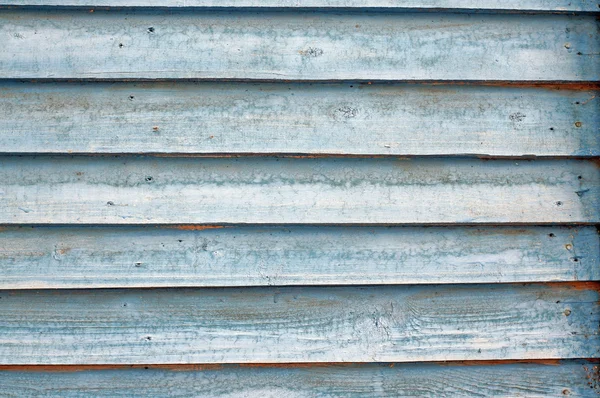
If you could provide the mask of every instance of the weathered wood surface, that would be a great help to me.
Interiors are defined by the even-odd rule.
[[[267,7],[271,8],[290,7],[294,8],[307,7],[330,8],[376,8],[432,10],[443,9],[466,10],[475,12],[485,10],[512,11],[592,12],[598,12],[599,8],[596,1],[585,0],[468,0],[325,0],[176,0],[1,0],[0,6],[64,6],[87,7],[169,7],[173,8],[196,7]]]
[[[600,321],[598,283],[586,283],[582,285],[476,285],[343,287],[158,289],[60,290],[21,290],[0,292],[0,364],[137,364],[339,362],[397,362],[463,360],[595,358],[600,356],[598,325]]]
[[[89,227],[81,228],[52,227],[6,228],[0,231],[0,239],[3,243],[0,249],[0,289],[209,286],[326,285],[363,284],[485,283],[564,281],[600,281],[599,237],[595,227],[566,228],[562,227],[485,227],[479,228],[339,227],[243,227],[196,230],[146,227],[130,228]]]
[[[276,224],[385,224],[510,223],[595,223],[600,221],[600,169],[594,161],[574,160],[539,160],[533,161],[458,159],[403,159],[389,158],[363,159],[263,158],[244,158],[68,157],[5,156],[0,158],[0,224],[218,224],[239,223]]]
[[[231,365],[220,366],[172,367],[161,367],[72,371],[0,371],[0,382],[3,390],[0,394],[4,397],[108,397],[244,397],[248,398],[281,397],[363,397],[367,396],[390,397],[484,397],[497,396],[556,397],[560,396],[583,397],[596,397],[600,391],[600,377],[598,371],[598,364],[585,361],[564,361],[553,363],[548,360],[548,364],[529,363],[468,365],[470,366],[431,364],[381,364],[298,367],[251,367]]]
[[[41,84],[4,82],[0,87],[0,114],[4,117],[0,132],[0,152],[7,153],[192,153],[204,154],[237,153],[439,155],[471,154],[501,156],[600,156],[600,120],[598,114],[598,90],[562,90],[464,86],[328,84],[152,83]]]
[[[421,13],[345,11],[339,12],[295,10],[287,11],[252,10],[224,11],[133,10],[117,11],[60,10],[56,11],[9,9],[0,13],[0,35],[3,45],[0,61],[0,78],[30,79],[43,78],[66,79],[169,79],[176,78],[209,79],[392,80],[595,81],[600,80],[600,43],[597,39],[598,22],[594,16],[548,15]]]

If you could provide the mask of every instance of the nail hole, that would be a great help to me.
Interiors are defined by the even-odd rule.
[[[574,259],[573,257],[573,262],[579,262],[579,260],[576,256]]]
[[[147,182],[151,182],[153,181],[153,177],[151,176],[147,176],[146,178],[145,176],[145,181]]]
[[[552,127],[550,127],[550,131],[554,131],[554,128]]]
[[[119,43],[118,47],[119,45],[119,48],[123,48],[124,47],[123,43]]]
[[[127,303],[125,303],[124,302],[123,307],[127,307]]]
[[[135,97],[132,95],[130,95],[129,98],[129,100],[134,100]]]
[[[147,336],[144,338],[148,341],[152,341],[150,340],[152,339],[151,336]]]
[[[149,369],[149,367],[147,366],[145,366],[144,369]]]
[[[578,105],[581,103],[578,101],[577,101],[574,103]]]
[[[582,180],[584,178],[580,175],[576,178],[578,178],[578,180]]]
[[[562,206],[563,204],[563,202],[561,201],[557,201],[556,204],[558,206]]]
[[[140,262],[136,262],[135,265],[137,267],[139,267],[143,264]]]
[[[555,236],[555,234],[553,233],[551,233],[547,235],[551,238],[554,238]]]
[[[148,33],[154,33],[155,30],[154,27],[150,27],[147,29]]]
[[[109,206],[114,206],[114,202],[110,201],[109,200],[106,204]]]

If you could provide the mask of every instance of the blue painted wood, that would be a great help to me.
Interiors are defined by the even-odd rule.
[[[597,82],[600,76],[598,22],[594,15],[566,15],[570,12],[597,12],[598,2],[556,0],[550,4],[536,0],[464,2],[449,0],[364,1],[312,0],[308,3],[243,0],[215,3],[210,0],[126,0],[8,0],[0,5],[51,6],[47,8],[4,9],[0,16],[0,79],[63,79],[77,82],[48,83],[3,81],[0,86],[0,153],[160,154],[168,157],[0,157],[0,224],[12,225],[0,229],[0,288],[21,289],[0,291],[0,364],[0,395],[117,396],[212,395],[279,396],[420,395],[589,396],[597,392],[600,378],[596,364],[566,361],[552,367],[540,363],[491,365],[480,360],[600,357],[599,292],[599,280],[599,239],[595,226],[562,227],[554,224],[600,223],[600,170],[597,160],[549,159],[533,161],[515,160],[361,158],[169,158],[189,154],[239,154],[454,155],[599,157]],[[388,366],[257,368],[238,366],[208,368],[88,370],[80,373],[6,372],[19,364],[278,363],[447,361],[476,360],[478,366],[426,364]],[[388,83],[394,80],[456,82],[581,82],[561,92],[529,87],[433,86]],[[85,83],[79,80],[128,80],[132,79],[276,80],[270,84],[209,82]],[[321,225],[229,228],[128,226],[132,224],[231,224],[319,224]],[[335,227],[322,224],[450,224],[446,227]],[[383,284],[375,287],[250,287],[253,285]],[[17,224],[93,224],[97,226],[21,228]],[[552,280],[575,283],[519,285],[502,283]],[[145,6],[141,9],[90,10],[97,6]],[[309,84],[308,80],[366,83]],[[550,224],[529,228],[501,224]],[[493,224],[461,228],[460,224]]]
[[[463,360],[579,358],[596,358],[600,356],[598,324],[600,320],[598,283],[570,286],[561,285],[480,285],[347,287],[167,289],[1,291],[0,298],[0,364],[140,364],[336,362],[397,362]]]
[[[237,227],[214,229],[179,227],[185,229],[145,227],[43,227],[5,228],[0,231],[0,271],[0,289],[205,286],[328,285],[359,284],[488,283],[562,281],[600,281],[600,242],[596,227],[479,227],[412,228],[350,227]]]
[[[0,78],[23,79],[186,79],[359,80],[421,80],[450,81],[457,80],[494,81],[600,81],[600,42],[593,37],[598,25],[595,16],[487,14],[469,15],[449,13],[403,13],[350,11],[338,12],[248,10],[244,11],[164,11],[148,10],[108,11],[68,10],[48,11],[9,9],[0,13],[0,35],[3,39],[3,50],[0,56]]]
[[[510,11],[592,12],[598,12],[599,8],[595,1],[587,0],[478,0],[337,0],[305,0],[301,1],[293,0],[1,0],[0,6],[68,6],[91,7],[164,7],[180,8],[191,7],[290,7],[294,8],[303,7],[334,8],[374,8],[434,10],[441,9],[467,10],[475,12],[485,10]]]
[[[564,160],[543,160],[531,161],[460,159],[402,159],[388,158],[360,159],[252,158],[76,157],[30,157],[7,156],[0,159],[3,177],[0,181],[0,224],[242,224],[403,224],[494,223],[596,223],[600,221],[600,169],[594,161]]]
[[[554,396],[596,397],[600,391],[598,364],[585,361],[563,361],[559,363],[542,364],[532,363],[460,366],[448,364],[377,364],[334,366],[291,367],[250,367],[230,365],[220,366],[164,367],[109,369],[103,370],[63,371],[0,371],[0,378],[4,396],[53,397],[141,397],[228,397],[241,396],[249,398],[278,397],[361,397],[369,396],[440,397],[475,396],[479,397],[502,396],[548,397]]]
[[[74,84],[6,83],[0,84],[0,112],[3,116],[0,138],[0,153],[130,153],[213,154],[224,153],[351,154],[421,155],[566,156],[590,157],[600,155],[600,122],[597,110],[598,90],[560,90],[541,88],[384,84],[372,85],[352,83],[342,85],[328,84],[152,83]]]

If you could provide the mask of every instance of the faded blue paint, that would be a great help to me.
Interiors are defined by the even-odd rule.
[[[28,157],[0,156],[0,167],[4,174],[0,184],[0,223],[11,224],[350,224],[544,223],[596,223],[600,221],[600,169],[594,161],[568,160],[515,160],[362,158],[303,159],[267,157],[245,158],[77,157]]]
[[[306,154],[402,155],[568,156],[592,157],[600,155],[600,117],[597,111],[599,92],[590,90],[553,90],[542,88],[419,85],[403,84],[290,84],[161,82],[157,83],[90,83],[84,84],[54,83],[4,83],[0,85],[0,114],[4,115],[0,133],[0,153],[165,153],[178,154],[269,153]]]
[[[3,39],[3,51],[0,60],[0,78],[30,79],[175,79],[369,80],[500,81],[600,81],[600,44],[593,32],[597,32],[598,22],[594,16],[546,15],[419,13],[304,11],[180,11],[176,10],[66,11],[5,10],[0,15],[0,35]]]
[[[591,287],[577,289],[559,285],[479,285],[343,287],[165,289],[0,291],[0,335],[9,337],[0,342],[0,364],[132,364],[344,362],[392,362],[550,358],[593,358],[599,355],[599,293]]]
[[[0,364],[65,364],[314,363],[312,368],[272,369],[236,367],[179,373],[144,369],[95,371],[67,374],[0,371],[1,395],[249,396],[422,395],[587,396],[599,392],[598,366],[580,362],[563,362],[555,367],[532,364],[457,366],[411,364],[394,366],[314,367],[319,362],[383,362],[600,358],[599,295],[599,238],[595,226],[572,226],[600,223],[599,121],[597,99],[600,76],[597,1],[309,0],[301,4],[293,0],[125,0],[1,0],[0,117],[0,225],[0,268],[0,287],[20,290],[0,290]],[[417,158],[328,158],[226,157],[237,154],[399,155]],[[178,231],[167,224],[287,224]],[[150,157],[31,156],[35,154],[154,154]],[[170,158],[189,154],[223,154],[222,159]],[[271,84],[237,83],[224,80],[274,80]],[[381,284],[385,286],[309,286],[320,284]],[[409,227],[404,224],[445,224],[449,227]],[[16,227],[25,224],[49,224],[40,228]],[[479,155],[513,159],[478,160]],[[126,8],[101,10],[94,7],[113,5]],[[176,80],[142,83],[122,80]],[[352,227],[323,224],[376,224]],[[529,162],[521,157],[552,157]],[[505,224],[549,224],[520,227]],[[529,285],[503,283],[538,281]],[[491,224],[479,227],[455,224]]]
[[[363,397],[368,396],[454,398],[460,396],[486,397],[497,396],[557,397],[561,396],[596,397],[600,390],[600,377],[598,373],[598,364],[585,361],[563,361],[552,366],[545,364],[508,364],[459,366],[447,364],[376,364],[302,367],[298,368],[250,367],[227,365],[218,368],[203,366],[176,371],[163,367],[109,370],[91,370],[72,372],[33,373],[20,371],[0,372],[0,378],[5,396],[52,397],[70,398],[79,397],[111,397],[228,397],[242,396],[248,398],[281,397]]]
[[[599,237],[595,227],[447,227],[443,228],[383,227],[291,227],[236,227],[204,229],[200,227],[63,227],[7,228],[1,231],[0,267],[3,273],[0,283],[2,289],[151,287],[196,286],[212,287],[225,286],[241,286],[415,284],[487,283],[563,281],[600,281]]]

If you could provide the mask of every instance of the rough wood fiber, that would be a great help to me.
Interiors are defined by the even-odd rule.
[[[595,227],[564,228],[558,227],[517,228],[507,227],[462,228],[298,227],[281,228],[267,227],[257,228],[247,227],[195,230],[184,230],[148,227],[128,228],[100,228],[30,227],[24,228],[6,228],[0,232],[0,268],[2,272],[0,289],[135,287],[303,285],[462,283],[484,283],[600,280],[599,238]]]
[[[239,223],[275,224],[283,223],[352,224],[368,224],[511,223],[595,223],[600,221],[600,169],[594,161],[564,160],[523,161],[464,159],[410,159],[378,158],[374,159],[246,158],[59,157],[0,156],[0,168],[3,174],[0,184],[0,223],[9,224],[216,224]]]
[[[43,78],[66,79],[165,79],[178,78],[207,79],[394,80],[595,81],[600,79],[600,44],[596,35],[598,23],[594,16],[548,15],[420,13],[345,11],[275,11],[263,10],[205,11],[149,10],[107,11],[69,10],[47,11],[15,9],[0,13],[0,35],[3,39],[3,51],[0,57],[0,78],[29,79]]]
[[[0,113],[3,117],[0,138],[0,151],[4,153],[194,153],[202,154],[233,153],[448,155],[471,154],[501,156],[600,156],[600,122],[597,109],[600,93],[592,90],[585,91],[465,86],[321,84],[137,83],[54,84],[4,83],[0,87]]]
[[[29,364],[131,364],[228,363],[337,362],[386,362],[513,359],[594,358],[600,355],[598,324],[600,320],[598,284],[587,284],[576,288],[565,285],[478,285],[346,287],[167,289],[0,291],[0,363],[8,365]]]
[[[401,9],[444,9],[467,10],[475,12],[485,10],[512,11],[546,11],[561,12],[565,11],[586,12],[599,12],[597,1],[585,0],[492,0],[384,0],[244,0],[1,0],[0,5],[21,6],[73,6],[96,7],[170,7],[174,8],[191,7],[286,7],[351,8],[378,8]]]
[[[497,396],[512,397],[522,396],[531,397],[569,396],[574,397],[596,397],[600,390],[598,364],[584,361],[563,361],[554,365],[523,363],[512,364],[463,366],[431,364],[398,364],[297,367],[282,368],[272,367],[249,367],[229,365],[219,367],[171,368],[91,370],[72,372],[54,372],[0,371],[0,383],[3,388],[2,395],[8,397],[86,397],[91,394],[95,397],[191,397],[244,397],[248,398],[281,397],[351,397],[379,396],[392,397],[456,397],[460,396],[483,397]]]

